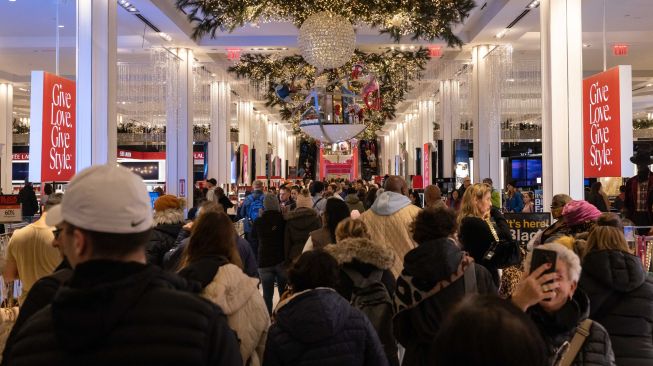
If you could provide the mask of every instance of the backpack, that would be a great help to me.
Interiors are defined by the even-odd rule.
[[[397,355],[396,342],[393,334],[392,321],[394,314],[394,308],[392,299],[387,289],[381,281],[383,270],[375,270],[366,278],[356,271],[348,268],[342,268],[343,272],[353,281],[353,289],[350,304],[355,308],[364,313],[369,320],[376,331],[387,355]]]
[[[248,198],[248,203],[246,215],[246,218],[252,223],[258,218],[260,213],[264,207],[263,203],[264,199],[264,194],[260,194],[257,199],[254,196],[254,194],[250,195],[251,199]]]

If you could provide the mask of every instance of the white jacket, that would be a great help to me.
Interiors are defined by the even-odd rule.
[[[261,366],[267,334],[270,324],[270,320],[264,300],[257,287],[258,280],[245,275],[241,269],[231,263],[221,266],[211,283],[205,287],[202,296],[206,298],[219,306],[227,316],[230,328],[236,332],[240,342],[240,350],[245,366]]]

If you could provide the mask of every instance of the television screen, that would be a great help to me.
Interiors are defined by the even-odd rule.
[[[154,209],[154,203],[159,196],[159,192],[148,192],[149,194],[150,199],[151,203],[152,209]]]
[[[23,181],[28,178],[29,168],[29,163],[27,162],[13,162],[12,165],[12,180],[15,181]]]
[[[542,175],[542,161],[539,159],[528,159],[527,162],[527,169],[526,178],[529,180],[536,180],[536,179],[541,177]]]
[[[513,180],[519,181],[527,179],[527,160],[523,159],[514,159],[511,163],[512,173],[511,175]]]

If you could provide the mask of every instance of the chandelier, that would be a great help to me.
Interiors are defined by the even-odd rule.
[[[327,11],[323,11],[312,15],[306,19],[300,27],[298,41],[300,51],[304,59],[319,70],[332,69],[340,67],[350,60],[354,52],[356,38],[352,24],[345,18]]]

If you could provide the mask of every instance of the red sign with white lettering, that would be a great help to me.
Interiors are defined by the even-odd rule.
[[[585,178],[608,177],[622,177],[622,133],[621,128],[622,118],[621,109],[628,106],[622,106],[622,99],[620,87],[620,67],[616,67],[585,79],[583,83],[583,121],[584,143],[584,174]],[[625,128],[631,128],[631,120],[623,121]]]
[[[17,161],[28,161],[29,159],[29,153],[13,153],[12,156],[12,160]]]
[[[76,87],[75,82],[49,73],[44,73],[43,86],[42,144],[41,159],[41,181],[69,181],[75,173],[76,147]]]

